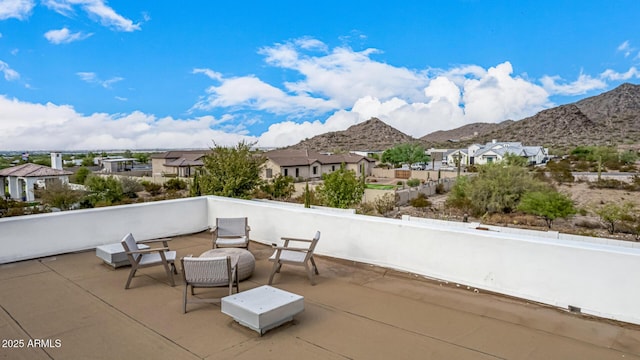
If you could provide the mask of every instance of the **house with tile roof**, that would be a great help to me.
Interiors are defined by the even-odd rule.
[[[74,173],[64,170],[31,163],[26,163],[21,165],[11,167],[0,170],[0,189],[2,189],[0,196],[5,196],[5,189],[8,189],[9,198],[16,200],[31,201],[35,200],[34,190],[36,182],[42,180],[46,184],[57,179],[65,183],[69,183],[69,176]]]
[[[448,166],[456,166],[457,158],[461,159],[461,165],[481,165],[491,163],[501,162],[507,154],[511,154],[526,158],[530,165],[535,165],[545,163],[548,158],[548,149],[541,146],[525,146],[518,142],[501,142],[493,141],[482,145],[478,144],[474,144],[465,149],[456,149],[447,151],[443,160]]]
[[[347,154],[326,154],[305,150],[297,150],[286,149],[282,150],[275,150],[267,152],[263,155],[267,158],[263,171],[263,179],[270,179],[280,174],[284,176],[290,176],[296,179],[321,179],[323,173],[330,173],[340,168],[341,164],[345,164],[346,169],[354,171],[357,176],[361,176],[364,172],[365,177],[371,174],[371,170],[375,164],[375,160],[364,156],[351,153]]]
[[[153,176],[167,176],[190,177],[194,175],[196,169],[203,166],[202,158],[207,154],[211,152],[211,150],[187,150],[181,151],[175,150],[151,155],[152,170]]]

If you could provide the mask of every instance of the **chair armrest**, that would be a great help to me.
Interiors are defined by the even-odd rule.
[[[161,242],[165,242],[170,241],[173,239],[171,238],[158,238],[160,239],[156,239],[144,240],[136,241],[136,243],[143,244]]]
[[[289,241],[294,241],[307,242],[311,242],[314,240],[308,239],[295,238],[285,237],[281,237],[282,240]]]
[[[310,249],[306,248],[288,247],[276,246],[272,248],[276,250],[285,250],[303,252],[309,252],[309,250]]]
[[[155,248],[143,249],[126,252],[126,254],[143,254],[147,253],[160,252],[168,251],[171,250],[167,247],[163,247],[161,248]]]
[[[214,226],[210,228],[210,233],[215,233],[217,230],[217,226]]]

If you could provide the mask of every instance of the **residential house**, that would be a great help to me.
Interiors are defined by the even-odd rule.
[[[545,163],[548,157],[548,150],[540,146],[524,146],[519,142],[499,142],[493,141],[478,149],[474,155],[474,164],[484,164],[502,161],[507,154],[511,154],[526,158],[530,165],[535,165]]]
[[[450,166],[456,166],[457,162],[457,158],[461,159],[461,165],[480,165],[490,163],[498,162],[502,161],[507,154],[512,154],[526,158],[529,164],[534,165],[545,163],[548,158],[548,150],[541,146],[525,146],[518,142],[497,142],[495,140],[484,145],[476,144],[472,144],[466,149],[456,149],[448,151],[443,159],[443,164]]]
[[[74,173],[64,170],[31,163],[28,163],[0,170],[0,189],[2,189],[0,196],[5,196],[4,188],[8,187],[9,198],[17,200],[30,201],[35,201],[35,196],[34,192],[35,184],[39,181],[44,181],[45,185],[55,180],[59,180],[65,183],[69,183],[69,176]]]
[[[163,176],[168,175],[172,176],[187,177],[194,176],[194,170],[203,166],[202,158],[212,150],[185,150],[181,151],[175,150],[151,155],[152,169],[152,174],[155,176]]]
[[[280,174],[284,176],[290,176],[297,179],[320,179],[323,174],[332,172],[340,168],[341,164],[345,164],[346,168],[355,172],[358,177],[364,173],[365,177],[371,174],[371,168],[375,165],[375,160],[362,155],[350,154],[326,154],[305,150],[286,150],[275,150],[267,152],[264,155],[267,159],[263,172],[262,177],[266,179],[270,179]]]

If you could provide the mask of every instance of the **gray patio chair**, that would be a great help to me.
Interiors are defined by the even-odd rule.
[[[233,294],[233,287],[235,286],[237,292],[239,292],[239,283],[237,273],[237,260],[232,264],[231,256],[198,258],[189,256],[180,259],[183,272],[183,277],[185,284],[183,296],[183,313],[186,313],[187,302],[198,303],[219,303],[221,299],[207,299],[193,298],[188,301],[188,287],[191,286],[191,294],[193,297],[195,288],[208,288],[228,286],[228,295]]]
[[[305,269],[312,285],[315,285],[314,276],[319,274],[313,255],[315,247],[320,237],[320,231],[317,231],[313,239],[304,239],[283,237],[284,245],[274,247],[275,251],[268,260],[274,262],[272,270],[269,279],[269,285],[271,285],[275,274],[280,272],[281,266],[284,264],[303,266]],[[297,243],[303,243],[307,246],[300,247],[290,246],[290,242]]]
[[[245,217],[240,217],[238,218],[216,218],[216,224],[210,231],[212,234],[213,248],[231,247],[244,248],[248,249],[250,228],[248,224],[248,219]]]
[[[148,267],[156,266],[160,265],[164,266],[166,272],[170,282],[171,286],[176,286],[171,272],[178,274],[175,267],[176,251],[170,251],[168,244],[169,239],[156,239],[137,242],[131,233],[127,233],[121,242],[127,256],[131,264],[131,270],[125,286],[125,290],[129,288],[131,281],[138,269]],[[140,249],[137,244],[148,244],[162,242],[163,247],[157,248]]]

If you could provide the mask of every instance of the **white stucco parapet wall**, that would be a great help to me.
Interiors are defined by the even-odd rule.
[[[117,242],[129,231],[139,240],[193,233],[205,230],[219,217],[248,216],[252,240],[269,245],[286,236],[311,238],[317,229],[322,235],[316,250],[318,254],[401,270],[432,278],[548,304],[566,309],[572,305],[585,313],[607,318],[640,324],[640,290],[634,276],[640,262],[640,249],[616,245],[605,241],[601,243],[558,239],[532,233],[522,234],[471,229],[469,224],[392,219],[284,205],[278,203],[241,200],[210,196],[86,210],[80,210],[0,219],[0,264],[94,248],[99,245]]]

